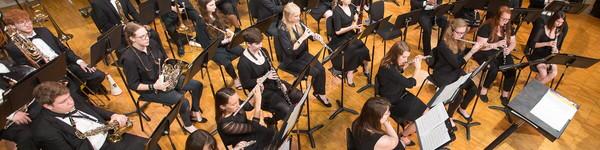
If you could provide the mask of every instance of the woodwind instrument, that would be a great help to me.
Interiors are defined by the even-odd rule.
[[[558,27],[554,27],[556,28],[555,30],[555,34],[554,38],[555,37],[554,41],[555,43],[553,48],[552,53],[560,53],[560,49],[558,49],[558,43],[560,28]]]
[[[474,45],[478,42],[466,40],[461,38],[457,39],[456,40],[464,42],[470,44]]]
[[[266,74],[261,77],[257,78],[261,80],[258,80],[263,82],[257,82],[253,89],[251,91],[247,96],[243,103],[240,106],[235,112],[233,115],[233,116],[237,115],[242,108],[249,102],[250,98],[252,98],[253,97],[255,93],[254,91],[258,88],[260,88],[261,87],[257,85],[264,83],[264,81],[266,81],[268,75],[269,75],[268,71]]]
[[[407,62],[406,64],[405,62],[405,65],[409,65],[414,64],[414,60],[416,60],[416,58],[411,59],[413,60]],[[425,56],[421,59],[428,59],[434,57],[431,55],[426,55],[428,56]]]
[[[287,103],[290,105],[292,104],[291,99],[290,99],[288,94],[288,90],[292,90],[290,89],[285,89],[285,88],[280,78],[278,76],[275,80],[278,88],[280,89],[283,94],[284,97]],[[274,68],[272,62],[269,57],[265,57],[266,61],[268,62],[271,69],[270,71],[274,71],[277,75],[277,69]],[[301,76],[300,78],[302,78]]]
[[[224,34],[226,38],[233,37],[234,33],[233,32],[221,29],[211,24],[207,23],[206,24],[207,26],[212,28]]]
[[[330,51],[328,52],[333,52],[333,50],[324,42],[322,38],[316,41],[319,41],[322,46],[328,50]],[[314,33],[313,31],[304,24],[300,22],[299,24],[303,27],[310,33]]]
[[[510,20],[505,26],[503,29],[502,27],[504,35],[504,40],[506,41],[506,45],[507,47],[499,47],[499,50],[503,51],[509,46],[510,46],[511,42],[510,43],[510,38],[511,34],[510,36],[509,32],[511,24]],[[504,54],[504,52],[502,52],[503,54],[503,63],[501,64],[506,65],[507,60],[506,56],[511,54]]]

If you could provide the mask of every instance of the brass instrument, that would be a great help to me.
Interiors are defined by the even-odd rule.
[[[115,0],[115,4],[117,8],[117,12],[118,12],[121,24],[125,24],[129,22],[129,21],[126,17],[126,15],[122,6],[121,2],[119,0]]]
[[[32,42],[32,41],[22,35],[21,35],[20,31],[15,28],[10,27],[6,26],[4,29],[6,33],[13,42],[14,43],[16,47],[20,49],[24,56],[30,64],[32,66],[36,68],[40,68],[39,62],[47,63],[49,59],[44,56],[41,52]]]
[[[46,14],[47,14],[48,18],[52,24],[56,31],[58,35],[57,34],[58,39],[62,42],[64,42],[68,41],[73,38],[73,34],[65,33],[56,22],[53,17],[49,13],[44,5],[41,5],[41,1],[40,4]]]
[[[175,2],[176,11],[179,24],[176,30],[177,32],[187,34],[187,33],[191,33],[192,31],[190,27],[188,27],[182,18],[183,18],[183,14],[181,13],[187,13],[180,11],[179,3]],[[184,9],[185,12],[185,2],[182,2],[182,6]],[[187,18],[186,20],[188,20]]]
[[[30,102],[26,105],[23,106],[16,111],[15,112],[15,113],[19,111],[23,112],[27,112],[28,110],[29,105],[31,105],[34,101],[35,100],[31,100],[31,102]],[[7,120],[7,121],[4,127],[2,128],[4,129],[6,129],[9,128],[13,123],[14,125],[14,121],[10,120]],[[2,94],[1,92],[0,94]]]
[[[190,64],[184,61],[175,59],[167,59],[163,64],[159,70],[160,70],[160,75],[158,76],[163,76],[164,78],[164,82],[168,84],[168,85],[165,91],[169,91],[175,89],[175,87],[178,87],[178,83],[180,76],[190,68]]]
[[[126,120],[128,121],[124,127],[120,127],[119,123],[116,121],[110,122],[107,124],[103,126],[90,130],[86,132],[82,132],[78,130],[75,131],[75,135],[80,139],[85,139],[90,136],[92,136],[106,132],[110,131],[112,129],[113,133],[108,135],[108,140],[113,143],[119,142],[122,138],[122,134],[124,134],[127,129],[133,126],[133,124],[130,120]]]
[[[29,5],[30,5],[29,8],[30,8],[33,15],[32,22],[36,24],[39,23],[45,22],[49,17],[49,15],[47,15],[45,10],[46,9],[42,8],[41,1],[37,0],[39,1],[35,1],[29,2],[28,6]]]
[[[322,38],[320,40],[316,40],[319,41],[322,46],[328,50],[330,51],[328,52],[333,52],[333,50],[324,42]],[[314,33],[313,31],[304,24],[302,23],[298,23],[306,29],[304,30],[306,30],[310,33]]]

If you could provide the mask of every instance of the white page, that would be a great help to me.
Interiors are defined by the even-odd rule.
[[[443,88],[440,94],[436,97],[432,106],[436,106],[440,104],[449,100],[458,90],[461,85],[470,77],[471,73],[469,73],[467,74],[462,76],[454,82],[450,84],[449,84]]]
[[[420,143],[424,145],[422,145],[423,150],[433,150],[439,147],[448,141],[450,141],[451,140],[449,135],[448,133],[448,129],[447,129],[445,124],[441,124],[434,128],[430,133],[430,134],[425,135],[422,137],[423,141],[429,141]]]
[[[426,135],[430,133],[435,128],[441,124],[441,125],[445,126],[444,121],[449,118],[446,111],[445,110],[443,105],[437,105],[431,109],[426,113],[415,121],[417,126],[419,130],[419,134]]]
[[[549,89],[542,98],[533,108],[530,112],[535,116],[556,130],[559,131],[565,126],[568,121],[572,119],[577,110],[572,102],[563,97],[556,93],[550,90]]]

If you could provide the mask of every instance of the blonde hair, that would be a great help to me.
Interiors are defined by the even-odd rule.
[[[451,21],[450,26],[446,27],[449,28],[445,31],[443,39],[446,45],[454,54],[458,54],[460,52],[465,49],[465,43],[457,40],[458,39],[454,39],[453,34],[453,33],[457,28],[466,27],[468,26],[467,22],[463,19],[458,18]]]
[[[298,38],[295,33],[294,35],[293,29],[295,25],[295,27],[299,33],[300,34],[304,33],[304,29],[302,27],[299,23],[293,23],[289,22],[290,17],[291,15],[300,14],[300,9],[296,4],[292,3],[289,3],[284,6],[283,14],[283,18],[282,21],[288,31],[289,36],[290,34],[291,42],[295,42]]]

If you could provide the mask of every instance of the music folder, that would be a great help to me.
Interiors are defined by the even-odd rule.
[[[416,125],[418,138],[420,142],[420,148],[423,150],[433,150],[438,148],[448,143],[452,140],[450,135],[451,133],[449,129],[449,117],[443,105],[437,105],[431,109],[426,113],[422,116],[418,118],[415,122]]]
[[[291,113],[287,116],[286,121],[277,133],[273,140],[274,140],[275,146],[280,147],[285,142],[289,135],[292,130],[297,123],[300,116],[302,112],[303,107],[308,98],[309,92],[311,90],[312,86],[309,84],[304,92],[302,97],[300,101],[296,104]]]

